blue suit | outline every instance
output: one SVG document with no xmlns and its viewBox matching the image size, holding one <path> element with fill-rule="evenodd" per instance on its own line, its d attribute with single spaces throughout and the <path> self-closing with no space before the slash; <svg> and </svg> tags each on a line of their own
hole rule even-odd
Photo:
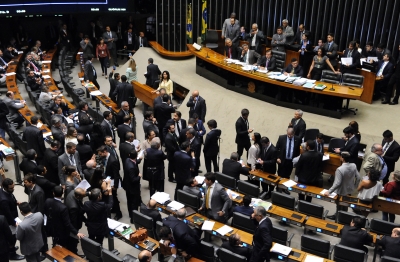
<svg viewBox="0 0 400 262">
<path fill-rule="evenodd" d="M 204 124 L 202 120 L 198 119 L 197 123 L 192 127 L 196 130 L 197 134 L 197 136 L 200 140 L 201 144 L 205 143 L 204 142 L 203 137 L 206 133 L 206 128 L 205 130 Z M 201 134 L 200 132 L 201 130 Z"/>
</svg>

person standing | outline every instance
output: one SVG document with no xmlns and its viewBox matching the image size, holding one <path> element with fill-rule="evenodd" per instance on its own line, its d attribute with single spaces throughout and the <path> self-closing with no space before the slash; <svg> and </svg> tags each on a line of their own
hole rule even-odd
<svg viewBox="0 0 400 262">
<path fill-rule="evenodd" d="M 272 224 L 270 220 L 267 216 L 267 213 L 264 207 L 259 206 L 254 209 L 254 213 L 250 217 L 258 222 L 258 225 L 255 230 L 253 236 L 253 249 L 251 257 L 249 262 L 261 262 L 265 261 L 269 262 L 270 258 L 269 253 L 272 246 L 272 236 L 271 238 L 272 230 Z"/>
<path fill-rule="evenodd" d="M 393 138 L 393 134 L 390 130 L 386 130 L 383 134 L 382 146 L 383 148 L 383 156 L 382 154 L 383 159 L 387 165 L 387 171 L 386 175 L 383 179 L 383 185 L 387 184 L 389 179 L 389 175 L 394 171 L 395 167 L 395 163 L 399 160 L 400 154 L 400 146 L 397 141 L 396 142 Z"/>
<path fill-rule="evenodd" d="M 109 95 L 108 95 L 111 100 L 116 103 L 116 98 L 113 94 L 117 86 L 120 82 L 120 74 L 118 73 L 114 73 L 114 72 L 113 68 L 109 75 L 109 79 L 110 87 Z"/>
<path fill-rule="evenodd" d="M 112 95 L 116 97 L 117 103 L 118 105 L 122 104 L 123 101 L 129 101 L 129 107 L 133 109 L 135 107 L 136 99 L 134 90 L 133 86 L 129 83 L 127 81 L 127 77 L 123 74 L 121 77 L 121 83 L 119 83 L 113 93 L 114 94 Z"/>
<path fill-rule="evenodd" d="M 152 196 L 156 191 L 160 192 L 164 192 L 164 182 L 165 178 L 164 165 L 164 160 L 168 158 L 160 149 L 161 145 L 159 140 L 152 139 L 151 143 L 151 147 L 145 150 L 145 157 L 147 161 L 147 169 L 142 172 L 147 172 L 147 176 L 149 179 L 149 184 L 151 185 L 150 190 L 150 196 Z"/>
<path fill-rule="evenodd" d="M 253 24 L 252 25 L 252 30 L 246 36 L 247 41 L 249 42 L 250 50 L 253 50 L 259 54 L 261 54 L 261 50 L 262 46 L 261 47 L 261 42 L 263 42 L 265 38 L 262 31 L 260 30 L 259 29 L 257 24 L 255 23 Z"/>
<path fill-rule="evenodd" d="M 258 165 L 256 165 L 256 168 L 260 167 L 264 172 L 275 175 L 277 169 L 276 165 L 278 152 L 274 145 L 271 143 L 268 137 L 262 137 L 261 140 L 261 147 L 260 157 L 258 160 Z M 268 192 L 265 198 L 266 199 L 272 198 L 271 197 L 273 189 L 274 191 L 275 186 L 269 185 L 269 187 L 266 183 L 262 182 L 261 183 L 264 192 Z"/>
<path fill-rule="evenodd" d="M 45 195 L 44 192 L 40 186 L 36 185 L 36 177 L 31 173 L 26 174 L 23 179 L 25 190 L 24 188 L 24 192 L 28 195 L 29 199 L 29 201 L 28 201 L 32 211 L 33 213 L 39 212 L 43 214 L 44 210 Z"/>
<path fill-rule="evenodd" d="M 84 189 L 80 188 L 75 188 L 75 190 L 70 192 L 65 199 L 64 203 L 67 207 L 68 208 L 68 212 L 71 224 L 76 230 L 80 230 L 82 227 L 83 223 L 86 219 L 84 216 L 83 205 L 82 201 L 85 196 L 86 196 L 86 192 Z M 77 246 L 79 242 L 75 237 L 69 236 L 69 241 L 71 242 L 68 246 L 69 250 L 76 254 L 77 254 L 78 251 Z"/>
<path fill-rule="evenodd" d="M 340 148 L 334 148 L 334 152 L 338 154 L 344 151 L 345 151 L 349 152 L 351 157 L 349 160 L 350 163 L 356 163 L 358 158 L 359 139 L 356 137 L 354 129 L 350 126 L 347 126 L 347 127 L 343 129 L 344 137 L 347 140 L 344 147 Z"/>
<path fill-rule="evenodd" d="M 182 190 L 188 178 L 192 177 L 191 173 L 195 169 L 196 163 L 195 152 L 190 150 L 190 145 L 189 141 L 184 141 L 180 146 L 180 151 L 176 151 L 173 158 L 176 178 L 175 200 L 177 199 L 177 190 L 180 189 Z"/>
<path fill-rule="evenodd" d="M 87 61 L 88 57 L 89 54 L 93 55 L 93 46 L 90 40 L 88 35 L 85 35 L 84 40 L 83 39 L 80 43 L 81 49 L 82 47 L 84 63 Z"/>
<path fill-rule="evenodd" d="M 96 54 L 97 60 L 99 60 L 101 65 L 102 75 L 102 76 L 106 75 L 107 77 L 107 71 L 109 60 L 111 57 L 109 50 L 103 38 L 100 38 L 99 42 L 96 48 Z"/>
<path fill-rule="evenodd" d="M 167 155 L 168 163 L 169 163 L 168 170 L 168 181 L 176 184 L 176 180 L 174 179 L 174 175 L 173 175 L 175 171 L 174 156 L 175 152 L 179 151 L 180 150 L 179 146 L 178 139 L 175 133 L 175 126 L 176 125 L 172 124 L 168 126 L 168 132 L 166 136 L 165 137 L 165 147 Z"/>
<path fill-rule="evenodd" d="M 39 212 L 33 213 L 30 206 L 27 202 L 24 202 L 19 205 L 20 212 L 24 217 L 23 221 L 17 224 L 16 237 L 20 242 L 21 249 L 21 253 L 24 255 L 27 262 L 41 262 L 42 260 L 40 255 L 40 251 L 44 244 L 42 236 L 42 229 L 44 221 L 43 215 Z"/>
<path fill-rule="evenodd" d="M 189 118 L 195 118 L 192 116 L 196 113 L 201 121 L 204 123 L 207 109 L 206 106 L 206 104 L 205 99 L 199 96 L 199 91 L 195 90 L 192 93 L 192 95 L 186 105 L 186 106 L 190 108 L 189 111 Z"/>
<path fill-rule="evenodd" d="M 44 156 L 44 153 L 46 149 L 44 142 L 43 134 L 41 130 L 37 127 L 39 120 L 40 119 L 36 116 L 32 116 L 31 121 L 31 125 L 27 126 L 23 133 L 22 140 L 26 141 L 27 143 L 27 149 L 34 149 L 37 155 L 36 160 L 37 164 L 41 164 Z"/>
<path fill-rule="evenodd" d="M 219 141 L 221 134 L 221 130 L 217 128 L 217 123 L 214 119 L 210 119 L 207 123 L 208 128 L 210 129 L 210 133 L 207 133 L 205 141 L 203 150 L 205 162 L 206 169 L 207 173 L 211 172 L 211 163 L 213 163 L 214 171 L 215 172 L 219 172 L 219 168 L 218 164 L 217 157 L 219 153 Z"/>
<path fill-rule="evenodd" d="M 294 117 L 289 124 L 289 128 L 290 127 L 294 128 L 295 136 L 297 136 L 301 139 L 303 139 L 305 134 L 306 128 L 306 124 L 304 120 L 302 119 L 303 113 L 303 111 L 299 109 L 298 108 L 295 112 Z"/>
<path fill-rule="evenodd" d="M 100 86 L 97 81 L 97 75 L 96 70 L 92 63 L 93 59 L 93 55 L 90 55 L 89 53 L 88 58 L 84 66 L 84 79 L 87 83 L 92 82 L 99 90 L 100 88 Z"/>
<path fill-rule="evenodd" d="M 111 31 L 110 26 L 106 26 L 106 32 L 103 33 L 103 37 L 104 41 L 107 45 L 111 58 L 112 57 L 114 64 L 114 65 L 118 67 L 116 49 L 117 49 L 116 45 L 118 40 L 118 37 L 116 33 L 117 32 Z"/>
<path fill-rule="evenodd" d="M 247 109 L 242 109 L 241 113 L 241 117 L 238 118 L 235 125 L 236 129 L 236 137 L 235 142 L 237 145 L 237 152 L 239 156 L 240 159 L 241 157 L 245 148 L 246 150 L 248 155 L 248 151 L 251 145 L 250 141 L 249 134 L 253 132 L 253 129 L 249 128 L 248 115 L 249 117 L 249 110 Z"/>
<path fill-rule="evenodd" d="M 171 114 L 175 112 L 175 110 L 172 106 L 170 99 L 170 98 L 167 94 L 163 94 L 163 102 L 160 104 L 155 106 L 155 109 L 154 114 L 157 119 L 158 125 L 159 130 L 163 130 L 164 127 L 167 123 L 170 118 L 171 120 Z M 159 133 L 161 142 L 163 144 L 165 140 L 163 135 L 162 132 Z"/>
<path fill-rule="evenodd" d="M 50 148 L 46 148 L 46 150 L 44 154 L 44 158 L 43 165 L 46 168 L 47 172 L 45 176 L 49 181 L 59 186 L 60 182 L 58 174 L 58 157 L 57 150 L 58 152 L 60 146 L 60 142 L 56 140 L 55 140 L 50 144 Z"/>
<path fill-rule="evenodd" d="M 3 215 L 0 215 L 0 258 L 1 256 L 3 262 L 8 262 L 9 260 L 9 246 L 13 244 L 12 243 L 13 236 L 6 219 Z"/>
<path fill-rule="evenodd" d="M 156 87 L 154 85 L 156 81 L 160 79 L 159 77 L 161 74 L 161 72 L 157 65 L 153 64 L 154 60 L 151 58 L 149 58 L 148 61 L 147 72 L 145 73 L 146 81 L 146 85 L 147 85 L 154 89 L 158 88 L 158 84 Z"/>
<path fill-rule="evenodd" d="M 393 177 L 393 181 L 389 182 L 385 185 L 383 190 L 381 191 L 381 195 L 385 196 L 384 197 L 396 200 L 400 200 L 400 171 L 396 170 L 395 171 L 391 173 Z M 394 223 L 395 219 L 395 214 L 386 212 L 382 212 L 382 220 L 389 221 L 393 223 Z"/>
<path fill-rule="evenodd" d="M 142 175 L 139 171 L 137 160 L 137 150 L 132 150 L 129 154 L 129 158 L 125 160 L 124 165 L 124 174 L 123 187 L 126 192 L 127 203 L 127 207 L 130 218 L 130 222 L 133 223 L 133 210 L 138 210 L 141 203 L 140 180 L 141 182 Z"/>
<path fill-rule="evenodd" d="M 234 21 L 234 25 L 240 26 L 239 20 L 236 19 L 236 13 L 232 12 L 230 15 L 230 17 L 226 19 L 225 20 L 223 24 L 221 38 L 224 39 L 228 37 L 228 33 L 227 31 L 229 26 L 231 26 L 231 19 L 235 20 Z"/>
</svg>

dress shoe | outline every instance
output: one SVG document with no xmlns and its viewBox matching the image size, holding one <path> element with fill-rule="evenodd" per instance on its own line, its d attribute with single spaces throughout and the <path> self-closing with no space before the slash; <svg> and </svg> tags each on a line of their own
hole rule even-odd
<svg viewBox="0 0 400 262">
<path fill-rule="evenodd" d="M 133 218 L 130 218 L 130 223 L 133 224 L 134 224 L 134 222 Z"/>
<path fill-rule="evenodd" d="M 114 63 L 115 66 L 118 67 L 119 67 L 119 64 L 118 63 Z"/>
<path fill-rule="evenodd" d="M 168 181 L 172 183 L 176 183 L 176 180 L 174 179 L 168 179 Z"/>
<path fill-rule="evenodd" d="M 14 251 L 17 251 L 19 248 L 19 246 L 15 246 L 14 249 Z"/>
<path fill-rule="evenodd" d="M 284 189 L 283 192 L 288 195 L 290 195 L 290 192 L 286 189 Z"/>
<path fill-rule="evenodd" d="M 42 261 L 46 259 L 46 256 L 42 255 L 40 255 L 40 261 Z"/>
<path fill-rule="evenodd" d="M 116 215 L 114 218 L 114 220 L 118 221 L 118 220 L 122 218 L 122 215 Z"/>
<path fill-rule="evenodd" d="M 25 259 L 25 256 L 14 253 L 15 254 L 13 254 L 9 256 L 9 260 L 21 260 Z"/>
<path fill-rule="evenodd" d="M 398 101 L 392 101 L 394 102 L 389 102 L 389 105 L 394 105 L 398 104 Z"/>
<path fill-rule="evenodd" d="M 389 102 L 385 100 L 380 103 L 382 104 L 388 104 Z"/>
<path fill-rule="evenodd" d="M 327 218 L 332 220 L 336 220 L 336 215 L 330 215 L 332 216 L 327 216 Z"/>
<path fill-rule="evenodd" d="M 60 84 L 61 82 L 62 81 L 58 81 L 54 80 L 54 81 L 56 84 Z"/>
</svg>

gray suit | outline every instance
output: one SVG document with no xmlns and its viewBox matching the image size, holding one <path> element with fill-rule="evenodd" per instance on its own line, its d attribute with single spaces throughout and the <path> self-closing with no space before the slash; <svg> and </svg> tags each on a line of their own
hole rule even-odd
<svg viewBox="0 0 400 262">
<path fill-rule="evenodd" d="M 229 209 L 230 209 L 232 205 L 232 201 L 231 200 L 227 194 L 225 189 L 223 188 L 221 184 L 215 183 L 211 186 L 214 186 L 214 189 L 212 193 L 211 200 L 211 208 L 207 210 L 206 209 L 206 201 L 208 201 L 207 196 L 206 198 L 208 187 L 205 193 L 205 198 L 202 207 L 202 209 L 207 211 L 206 212 L 207 216 L 213 219 L 221 222 L 225 222 L 228 217 L 229 213 Z M 224 216 L 220 216 L 216 213 L 220 211 L 224 211 Z"/>
<path fill-rule="evenodd" d="M 240 28 L 239 24 L 236 24 L 236 22 L 233 26 L 230 24 L 226 27 L 225 32 L 225 38 L 229 38 L 231 39 L 233 44 L 236 46 L 238 45 L 239 41 L 240 32 Z"/>
<path fill-rule="evenodd" d="M 285 29 L 283 26 L 283 35 L 285 35 L 286 39 L 286 44 L 292 44 L 294 40 L 294 32 L 292 27 L 288 26 Z"/>
<path fill-rule="evenodd" d="M 108 48 L 110 52 L 110 54 L 113 60 L 114 64 L 117 63 L 116 50 L 116 44 L 118 40 L 118 36 L 117 36 L 116 32 L 110 31 L 111 36 L 110 37 L 109 32 L 104 32 L 103 35 L 104 43 L 106 43 Z M 109 43 L 109 39 L 111 39 L 114 41 L 110 41 Z"/>
<path fill-rule="evenodd" d="M 335 177 L 334 182 L 332 186 L 329 190 L 329 193 L 335 192 L 339 195 L 345 195 L 352 194 L 358 185 L 359 181 L 361 180 L 359 172 L 357 170 L 356 164 L 352 163 L 344 163 L 339 167 L 338 167 L 335 173 Z"/>
<path fill-rule="evenodd" d="M 284 34 L 278 35 L 280 34 L 274 34 L 271 41 L 272 50 L 276 50 L 278 51 L 285 52 L 285 50 L 284 46 L 286 43 L 286 35 Z"/>
<path fill-rule="evenodd" d="M 32 213 L 23 219 L 23 221 L 17 226 L 16 235 L 17 239 L 20 241 L 21 253 L 26 256 L 26 259 L 28 262 L 33 261 L 37 261 L 35 256 L 39 256 L 39 252 L 44 244 L 42 236 L 43 219 L 43 215 L 39 212 L 35 213 Z"/>
<path fill-rule="evenodd" d="M 6 105 L 9 111 L 9 115 L 11 116 L 11 120 L 13 120 L 20 116 L 18 110 L 24 107 L 24 105 L 22 104 L 17 105 L 16 103 L 20 103 L 20 100 L 13 100 L 8 97 L 5 97 L 3 100 L 3 101 Z"/>
<path fill-rule="evenodd" d="M 261 55 L 256 52 L 254 51 L 256 50 L 248 50 L 247 55 L 249 56 L 248 59 L 249 62 L 247 63 L 250 65 L 252 65 L 256 63 L 259 57 L 260 59 Z M 240 55 L 239 60 L 242 62 L 246 62 L 247 60 L 247 58 L 243 56 L 242 55 L 242 54 L 240 50 Z"/>
<path fill-rule="evenodd" d="M 93 56 L 93 46 L 91 42 L 88 42 L 87 45 L 83 39 L 80 43 L 81 49 L 82 47 L 83 57 L 85 59 L 87 59 L 89 54 L 92 54 Z"/>
<path fill-rule="evenodd" d="M 231 25 L 230 20 L 230 18 L 229 18 L 225 19 L 225 20 L 223 24 L 221 36 L 226 38 L 227 36 L 227 31 L 226 33 L 227 27 Z M 238 25 L 239 27 L 240 30 L 240 25 L 239 20 L 235 19 L 235 25 Z"/>
<path fill-rule="evenodd" d="M 383 166 L 382 165 L 380 159 L 380 157 L 376 154 L 370 151 L 370 152 L 365 154 L 363 158 L 363 162 L 360 170 L 360 174 L 362 177 L 367 176 L 371 168 L 376 169 L 374 170 L 382 171 Z"/>
<path fill-rule="evenodd" d="M 61 185 L 65 185 L 65 176 L 62 170 L 63 167 L 65 166 L 72 165 L 69 158 L 69 154 L 68 156 L 66 151 L 65 153 L 58 157 L 58 173 Z M 82 171 L 81 167 L 80 158 L 78 151 L 76 151 L 74 155 L 74 159 L 76 164 L 77 171 L 82 175 L 83 174 Z"/>
</svg>

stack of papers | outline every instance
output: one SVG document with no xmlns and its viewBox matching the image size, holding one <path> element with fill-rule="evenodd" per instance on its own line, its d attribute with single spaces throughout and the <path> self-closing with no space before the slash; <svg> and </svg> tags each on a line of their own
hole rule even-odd
<svg viewBox="0 0 400 262">
<path fill-rule="evenodd" d="M 288 77 L 286 75 L 282 74 L 274 78 L 277 80 L 281 81 L 285 81 Z"/>
<path fill-rule="evenodd" d="M 328 196 L 331 198 L 337 197 L 335 196 L 338 195 L 334 192 L 333 192 Z M 320 193 L 322 195 L 326 194 L 324 193 L 328 191 L 327 189 L 323 189 Z"/>
<path fill-rule="evenodd" d="M 292 83 L 296 80 L 300 78 L 298 77 L 287 77 L 285 80 L 285 82 L 290 83 Z"/>
<path fill-rule="evenodd" d="M 207 231 L 211 231 L 213 229 L 215 222 L 213 221 L 207 221 L 209 220 L 205 221 L 204 222 L 201 229 Z"/>
<path fill-rule="evenodd" d="M 11 76 L 17 74 L 15 72 L 12 72 L 4 74 L 7 76 Z"/>
<path fill-rule="evenodd" d="M 272 205 L 272 203 L 271 202 L 267 202 L 260 199 L 254 198 L 252 198 L 252 201 L 250 205 L 251 206 L 254 208 L 258 206 L 262 206 L 263 207 L 267 210 L 269 210 Z"/>
<path fill-rule="evenodd" d="M 107 217 L 107 221 L 109 229 L 114 230 L 119 227 L 122 223 L 112 219 L 108 218 Z"/>
<path fill-rule="evenodd" d="M 44 73 L 50 73 L 50 70 L 48 69 L 46 69 L 41 71 Z"/>
<path fill-rule="evenodd" d="M 257 71 L 261 73 L 268 73 L 268 70 L 266 69 L 258 69 Z"/>
<path fill-rule="evenodd" d="M 51 60 L 45 60 L 43 61 L 41 62 L 43 63 L 51 63 Z"/>
<path fill-rule="evenodd" d="M 308 83 L 307 81 L 303 86 L 303 87 L 308 88 L 313 88 L 315 85 L 312 83 Z"/>
<path fill-rule="evenodd" d="M 330 155 L 328 154 L 324 154 L 323 157 L 323 161 L 329 160 L 330 159 Z"/>
<path fill-rule="evenodd" d="M 48 75 L 43 75 L 41 76 L 45 79 L 49 79 L 52 78 Z"/>
<path fill-rule="evenodd" d="M 289 188 L 289 187 L 293 187 L 293 186 L 297 185 L 297 182 L 296 182 L 292 180 L 289 180 L 283 183 L 283 185 L 284 185 Z"/>
<path fill-rule="evenodd" d="M 293 82 L 293 84 L 297 86 L 301 86 L 305 84 L 307 80 L 308 79 L 301 78 L 299 79 L 298 79 Z"/>
<path fill-rule="evenodd" d="M 290 253 L 292 249 L 291 247 L 286 246 L 276 243 L 275 243 L 271 249 L 270 252 L 272 252 L 284 255 L 284 256 L 288 256 Z"/>
<path fill-rule="evenodd" d="M 1 144 L 0 147 L 0 151 L 1 151 L 5 154 L 3 155 L 7 155 L 14 154 L 15 152 L 11 147 L 7 147 L 3 144 Z"/>
<path fill-rule="evenodd" d="M 47 137 L 52 135 L 52 133 L 50 132 L 45 132 L 47 133 L 43 133 L 43 138 L 47 138 Z"/>
<path fill-rule="evenodd" d="M 174 210 L 178 210 L 184 207 L 184 204 L 180 203 L 176 201 L 171 201 L 173 202 L 170 202 L 167 206 Z"/>
<path fill-rule="evenodd" d="M 223 236 L 227 234 L 228 233 L 233 233 L 233 229 L 230 227 L 226 225 L 223 226 L 215 231 L 217 232 L 221 235 Z"/>
<path fill-rule="evenodd" d="M 304 261 L 305 262 L 323 262 L 324 260 L 323 258 L 310 255 L 306 255 L 306 257 Z"/>
<path fill-rule="evenodd" d="M 326 85 L 321 84 L 317 84 L 314 88 L 314 89 L 319 90 L 324 90 L 326 87 Z"/>
<path fill-rule="evenodd" d="M 103 94 L 101 91 L 97 90 L 89 93 L 91 94 L 89 95 L 94 96 L 99 96 Z"/>
<path fill-rule="evenodd" d="M 200 184 L 203 184 L 204 182 L 205 177 L 203 176 L 197 176 L 195 177 L 196 181 Z"/>
<path fill-rule="evenodd" d="M 168 194 L 164 192 L 157 192 L 151 196 L 151 199 L 153 199 L 157 201 L 158 203 L 163 204 L 167 201 L 171 200 L 170 199 L 170 198 L 169 194 Z"/>
</svg>

